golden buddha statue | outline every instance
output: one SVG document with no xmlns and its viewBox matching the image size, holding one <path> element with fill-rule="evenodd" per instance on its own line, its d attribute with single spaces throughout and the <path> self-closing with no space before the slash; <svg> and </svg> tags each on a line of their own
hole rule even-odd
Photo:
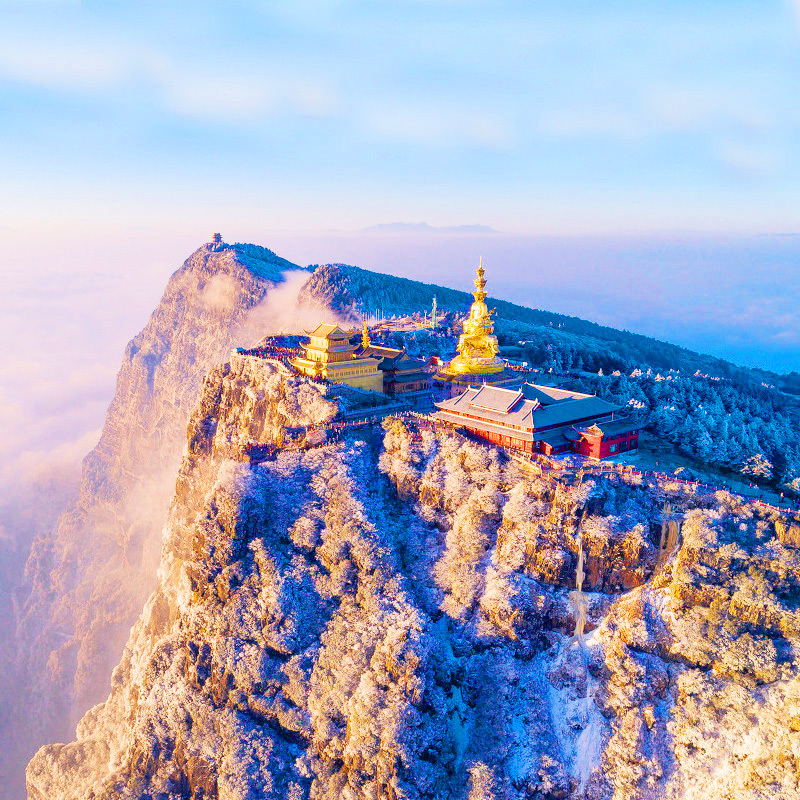
<svg viewBox="0 0 800 800">
<path fill-rule="evenodd" d="M 459 355 L 452 360 L 442 371 L 446 373 L 459 375 L 474 374 L 491 374 L 504 371 L 504 364 L 498 356 L 499 349 L 497 339 L 493 334 L 493 325 L 491 314 L 486 305 L 484 270 L 481 257 L 475 281 L 476 290 L 473 294 L 475 300 L 471 307 L 469 315 L 463 324 L 464 333 L 460 336 L 458 344 Z"/>
</svg>

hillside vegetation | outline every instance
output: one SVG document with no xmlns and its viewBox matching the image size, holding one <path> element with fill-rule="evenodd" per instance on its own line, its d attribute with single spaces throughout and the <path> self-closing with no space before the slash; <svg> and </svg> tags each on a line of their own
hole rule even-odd
<svg viewBox="0 0 800 800">
<path fill-rule="evenodd" d="M 310 451 L 279 449 L 275 460 L 259 464 L 240 459 L 242 442 L 280 443 L 282 427 L 326 422 L 336 412 L 325 390 L 252 358 L 210 370 L 188 429 L 188 442 L 165 530 L 158 586 L 133 628 L 106 701 L 85 714 L 72 743 L 44 746 L 27 767 L 30 800 L 257 800 L 639 800 L 796 798 L 800 789 L 800 684 L 797 677 L 800 528 L 777 515 L 684 485 L 619 475 L 589 480 L 524 468 L 495 448 L 395 419 Z M 589 633 L 583 644 L 574 640 L 573 588 L 581 551 L 585 557 Z M 666 502 L 683 521 L 683 539 L 661 548 L 661 522 Z"/>
</svg>

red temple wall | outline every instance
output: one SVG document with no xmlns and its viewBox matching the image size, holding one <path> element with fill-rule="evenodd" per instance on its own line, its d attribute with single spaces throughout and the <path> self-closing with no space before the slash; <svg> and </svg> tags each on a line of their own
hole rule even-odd
<svg viewBox="0 0 800 800">
<path fill-rule="evenodd" d="M 458 414 L 464 421 L 464 427 L 473 434 L 483 439 L 502 446 L 513 447 L 524 452 L 532 453 L 535 448 L 546 455 L 550 455 L 572 451 L 593 459 L 603 459 L 636 449 L 638 445 L 638 430 L 633 434 L 627 433 L 608 439 L 601 437 L 589 439 L 585 438 L 573 443 L 570 447 L 553 448 L 550 444 L 542 441 L 536 444 L 516 438 L 514 436 L 485 431 L 471 426 L 469 422 L 470 416 L 463 414 Z M 611 447 L 616 447 L 612 453 Z"/>
<path fill-rule="evenodd" d="M 517 439 L 512 437 L 465 426 L 468 431 L 477 436 L 483 439 L 502 446 L 512 447 L 519 450 L 530 453 L 532 452 L 532 443 Z"/>
<path fill-rule="evenodd" d="M 632 437 L 627 433 L 611 439 L 603 439 L 600 444 L 600 458 L 605 458 L 610 456 L 614 456 L 638 448 L 638 430 Z M 610 450 L 612 446 L 616 446 L 614 451 Z M 627 443 L 624 449 L 620 445 Z"/>
</svg>

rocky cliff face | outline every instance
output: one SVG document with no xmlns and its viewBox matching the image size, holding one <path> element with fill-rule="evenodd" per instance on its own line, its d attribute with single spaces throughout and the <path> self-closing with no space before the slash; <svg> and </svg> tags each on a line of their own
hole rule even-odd
<svg viewBox="0 0 800 800">
<path fill-rule="evenodd" d="M 394 421 L 312 450 L 281 448 L 275 460 L 253 465 L 242 454 L 244 444 L 282 442 L 284 429 L 324 422 L 336 411 L 330 397 L 267 362 L 242 357 L 209 373 L 194 413 L 164 535 L 158 586 L 144 607 L 113 677 L 111 695 L 79 722 L 76 742 L 43 747 L 27 768 L 32 800 L 79 798 L 469 798 L 609 799 L 797 797 L 800 760 L 799 600 L 798 528 L 720 496 L 700 495 L 676 485 L 643 485 L 635 479 L 537 475 L 491 448 L 449 434 Z M 589 632 L 583 645 L 570 639 L 575 617 L 568 595 L 574 583 L 579 529 L 586 547 Z M 683 538 L 674 552 L 660 552 L 661 511 L 666 500 L 685 520 Z"/>
<path fill-rule="evenodd" d="M 198 249 L 172 277 L 145 329 L 128 344 L 99 444 L 85 459 L 78 500 L 62 516 L 55 531 L 36 540 L 27 566 L 26 585 L 16 597 L 20 614 L 16 671 L 6 674 L 10 694 L 16 701 L 7 724 L 23 750 L 49 739 L 66 737 L 80 714 L 107 694 L 110 669 L 118 660 L 130 628 L 155 585 L 163 525 L 184 443 L 186 423 L 202 380 L 209 367 L 226 359 L 233 345 L 252 343 L 265 334 L 279 309 L 269 309 L 269 298 L 289 284 L 305 281 L 308 273 L 266 249 L 248 245 L 205 246 Z M 14 749 L 6 746 L 3 754 L 14 759 Z"/>
</svg>

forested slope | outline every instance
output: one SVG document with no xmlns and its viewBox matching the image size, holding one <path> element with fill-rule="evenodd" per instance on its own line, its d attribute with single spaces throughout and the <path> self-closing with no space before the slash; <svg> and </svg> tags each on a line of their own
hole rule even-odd
<svg viewBox="0 0 800 800">
<path fill-rule="evenodd" d="M 777 384 L 782 382 L 781 377 L 768 372 L 740 367 L 720 358 L 695 352 L 682 347 L 639 334 L 613 328 L 575 317 L 527 307 L 490 297 L 486 303 L 497 310 L 498 334 L 510 343 L 522 338 L 554 347 L 564 354 L 564 367 L 572 366 L 568 355 L 590 354 L 584 361 L 587 368 L 626 369 L 640 368 L 675 369 L 691 373 L 698 371 L 743 382 L 761 383 L 765 379 Z M 429 310 L 435 294 L 440 310 L 466 311 L 474 299 L 468 292 L 379 273 L 344 264 L 313 266 L 314 272 L 304 290 L 308 297 L 324 299 L 330 307 L 355 315 L 365 311 L 380 309 L 392 314 L 405 314 Z"/>
<path fill-rule="evenodd" d="M 158 587 L 145 606 L 114 676 L 109 697 L 80 721 L 74 742 L 43 747 L 27 771 L 30 800 L 142 800 L 341 800 L 620 800 L 798 798 L 800 790 L 800 686 L 797 675 L 800 528 L 777 515 L 684 485 L 617 475 L 589 480 L 526 469 L 494 447 L 394 420 L 309 451 L 279 447 L 275 460 L 255 465 L 241 458 L 242 442 L 281 443 L 281 427 L 326 422 L 336 412 L 323 387 L 301 381 L 267 362 L 239 358 L 210 372 L 189 425 L 188 442 L 166 526 Z M 572 639 L 579 552 L 585 555 L 589 637 L 582 643 Z M 666 502 L 683 521 L 683 538 L 665 551 L 660 544 Z"/>
</svg>

